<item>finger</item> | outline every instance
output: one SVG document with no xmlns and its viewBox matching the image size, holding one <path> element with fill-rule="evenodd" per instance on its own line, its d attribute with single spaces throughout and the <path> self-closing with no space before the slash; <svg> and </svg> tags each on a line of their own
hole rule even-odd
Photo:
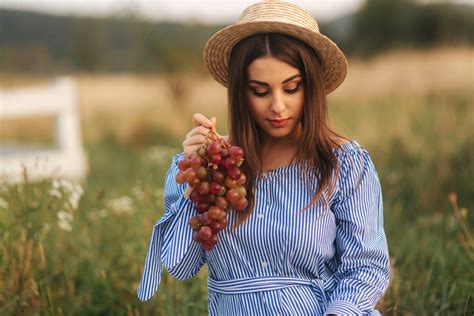
<svg viewBox="0 0 474 316">
<path fill-rule="evenodd" d="M 207 136 L 210 130 L 210 129 L 203 126 L 198 126 L 194 128 L 185 136 L 187 137 L 191 137 L 195 135 L 200 135 Z"/>
<path fill-rule="evenodd" d="M 197 152 L 201 146 L 202 145 L 195 145 L 191 146 L 186 146 L 183 151 L 186 158 L 197 155 Z"/>
<path fill-rule="evenodd" d="M 210 128 L 212 127 L 212 123 L 207 117 L 200 113 L 195 113 L 193 116 L 193 126 L 195 127 L 200 125 Z"/>
<path fill-rule="evenodd" d="M 188 185 L 190 184 L 188 184 L 185 191 L 183 195 L 184 195 L 185 198 L 189 199 L 190 193 L 192 192 L 192 188 Z"/>
<path fill-rule="evenodd" d="M 183 147 L 186 146 L 200 145 L 203 144 L 206 138 L 206 137 L 200 134 L 196 135 L 194 135 L 185 139 L 183 143 Z"/>
<path fill-rule="evenodd" d="M 214 131 L 216 131 L 216 117 L 212 117 L 211 120 L 212 125 L 211 129 Z"/>
</svg>

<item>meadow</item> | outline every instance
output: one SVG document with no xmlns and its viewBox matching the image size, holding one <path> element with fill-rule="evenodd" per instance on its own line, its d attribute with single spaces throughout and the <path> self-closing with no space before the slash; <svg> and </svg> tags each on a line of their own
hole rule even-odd
<svg viewBox="0 0 474 316">
<path fill-rule="evenodd" d="M 151 301 L 139 302 L 136 293 L 153 225 L 163 212 L 163 181 L 173 156 L 182 150 L 181 143 L 192 124 L 191 115 L 198 110 L 208 116 L 216 116 L 218 133 L 226 134 L 226 91 L 205 74 L 190 73 L 172 76 L 123 74 L 74 74 L 78 88 L 83 140 L 89 162 L 89 176 L 78 182 L 59 179 L 30 183 L 26 169 L 23 183 L 10 185 L 3 179 L 0 188 L 0 315 L 207 315 L 207 270 L 205 266 L 193 280 L 177 281 L 164 271 L 160 289 Z M 395 50 L 369 60 L 350 60 L 348 76 L 341 88 L 328 97 L 332 125 L 343 134 L 357 141 L 369 151 L 381 179 L 384 201 L 384 220 L 392 266 L 390 286 L 377 308 L 385 315 L 474 315 L 474 309 L 474 131 L 474 96 L 472 90 L 474 79 L 474 49 L 467 47 L 441 47 L 426 51 Z M 51 123 L 48 119 L 2 122 L 1 138 L 49 142 Z M 1 87 L 6 88 L 46 82 L 52 78 L 10 74 L 0 76 Z"/>
</svg>

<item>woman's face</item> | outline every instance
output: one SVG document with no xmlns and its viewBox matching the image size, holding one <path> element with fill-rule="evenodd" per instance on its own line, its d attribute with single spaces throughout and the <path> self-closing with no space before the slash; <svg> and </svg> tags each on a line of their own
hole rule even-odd
<svg viewBox="0 0 474 316">
<path fill-rule="evenodd" d="M 299 70 L 288 64 L 273 57 L 266 56 L 254 60 L 248 67 L 248 78 L 247 97 L 255 119 L 257 124 L 264 132 L 264 140 L 272 143 L 284 140 L 290 140 L 295 137 L 300 124 L 304 100 L 304 94 L 301 74 Z"/>
</svg>

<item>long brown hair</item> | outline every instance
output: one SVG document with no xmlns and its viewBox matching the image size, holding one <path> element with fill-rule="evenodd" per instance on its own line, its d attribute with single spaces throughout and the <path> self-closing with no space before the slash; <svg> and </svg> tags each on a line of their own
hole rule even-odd
<svg viewBox="0 0 474 316">
<path fill-rule="evenodd" d="M 263 132 L 257 125 L 252 115 L 247 97 L 248 66 L 256 59 L 265 56 L 272 56 L 296 68 L 301 72 L 304 95 L 304 102 L 302 118 L 302 132 L 295 157 L 297 162 L 307 161 L 312 175 L 316 177 L 318 185 L 316 192 L 309 205 L 304 210 L 308 209 L 318 201 L 326 187 L 331 188 L 331 178 L 334 170 L 337 170 L 337 159 L 332 150 L 337 144 L 333 137 L 346 138 L 333 131 L 328 125 L 328 116 L 326 96 L 322 74 L 323 66 L 317 53 L 310 47 L 303 42 L 290 36 L 278 33 L 264 33 L 251 36 L 239 42 L 232 50 L 230 59 L 228 85 L 228 106 L 229 136 L 232 143 L 241 147 L 245 154 L 245 160 L 241 167 L 247 178 L 246 186 L 248 203 L 246 210 L 239 212 L 237 220 L 232 228 L 235 229 L 249 217 L 254 207 L 254 179 L 258 172 L 262 171 L 261 151 Z M 306 176 L 310 172 L 302 172 Z"/>
</svg>

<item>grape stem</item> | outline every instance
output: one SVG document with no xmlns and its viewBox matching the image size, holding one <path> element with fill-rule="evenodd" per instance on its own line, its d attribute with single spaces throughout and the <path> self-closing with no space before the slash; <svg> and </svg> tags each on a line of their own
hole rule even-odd
<svg viewBox="0 0 474 316">
<path fill-rule="evenodd" d="M 231 147 L 231 145 L 222 137 L 220 137 L 214 129 L 210 129 L 210 132 L 207 134 L 205 139 L 203 145 L 205 145 L 209 144 L 209 140 L 216 141 L 218 141 L 223 147 L 227 149 Z"/>
</svg>

